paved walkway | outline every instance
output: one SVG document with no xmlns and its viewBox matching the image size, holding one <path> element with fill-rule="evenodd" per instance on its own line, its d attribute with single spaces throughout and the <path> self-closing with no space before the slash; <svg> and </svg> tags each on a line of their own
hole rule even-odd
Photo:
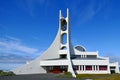
<svg viewBox="0 0 120 80">
<path fill-rule="evenodd" d="M 78 80 L 80 79 L 72 78 L 68 78 L 56 77 L 56 75 L 52 74 L 38 74 L 34 75 L 23 75 L 9 76 L 0 76 L 0 80 Z"/>
</svg>

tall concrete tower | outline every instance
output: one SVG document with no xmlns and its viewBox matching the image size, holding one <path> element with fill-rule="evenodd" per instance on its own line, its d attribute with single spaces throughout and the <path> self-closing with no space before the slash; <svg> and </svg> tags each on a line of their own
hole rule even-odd
<svg viewBox="0 0 120 80">
<path fill-rule="evenodd" d="M 71 72 L 73 76 L 75 76 L 75 72 L 74 72 L 72 64 L 71 55 L 75 53 L 72 52 L 74 52 L 72 48 L 73 48 L 71 42 L 70 29 L 70 20 L 69 13 L 69 9 L 67 9 L 67 16 L 65 19 L 62 15 L 61 10 L 60 11 L 60 21 L 59 22 L 61 23 L 59 23 L 61 30 L 61 36 L 60 34 L 61 42 L 61 50 L 60 48 L 61 52 L 63 49 L 65 53 L 66 52 L 65 54 L 61 53 L 64 54 L 59 56 L 63 57 L 61 56 L 66 57 L 67 57 L 68 61 L 68 65 L 69 63 L 68 68 L 68 72 Z"/>
</svg>

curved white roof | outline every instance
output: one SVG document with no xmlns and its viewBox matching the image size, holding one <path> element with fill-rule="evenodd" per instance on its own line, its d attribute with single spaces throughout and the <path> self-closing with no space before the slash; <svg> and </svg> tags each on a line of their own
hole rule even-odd
<svg viewBox="0 0 120 80">
<path fill-rule="evenodd" d="M 80 45 L 76 45 L 77 46 L 73 47 L 79 51 L 84 52 L 86 52 L 86 48 Z"/>
</svg>

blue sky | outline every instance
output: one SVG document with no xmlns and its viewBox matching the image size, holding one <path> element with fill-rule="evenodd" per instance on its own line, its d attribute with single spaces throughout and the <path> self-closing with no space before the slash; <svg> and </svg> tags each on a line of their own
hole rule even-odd
<svg viewBox="0 0 120 80">
<path fill-rule="evenodd" d="M 54 39 L 58 30 L 59 10 L 61 9 L 64 16 L 66 16 L 66 10 L 68 7 L 70 11 L 71 23 L 71 31 L 72 41 L 73 45 L 82 45 L 86 47 L 87 51 L 99 51 L 99 55 L 103 56 L 107 56 L 110 57 L 111 61 L 118 61 L 120 62 L 120 32 L 120 1 L 118 0 L 58 0 L 8 0 L 1 0 L 0 3 L 0 62 L 24 62 L 28 60 L 34 59 L 43 53 L 50 45 Z"/>
</svg>

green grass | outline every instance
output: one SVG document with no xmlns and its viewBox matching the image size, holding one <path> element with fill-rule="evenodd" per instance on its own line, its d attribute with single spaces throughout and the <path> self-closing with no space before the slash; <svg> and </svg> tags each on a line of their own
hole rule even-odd
<svg viewBox="0 0 120 80">
<path fill-rule="evenodd" d="M 95 78 L 99 77 L 108 76 L 108 74 L 79 74 L 75 77 L 78 78 Z"/>
<path fill-rule="evenodd" d="M 75 77 L 79 79 L 87 79 L 100 80 L 120 80 L 120 74 L 79 74 Z"/>
<path fill-rule="evenodd" d="M 78 74 L 77 73 L 76 78 L 81 79 L 86 79 L 99 80 L 120 80 L 120 74 Z M 69 72 L 65 72 L 65 73 L 58 76 L 56 77 L 67 77 L 72 78 L 72 74 Z"/>
<path fill-rule="evenodd" d="M 120 80 L 120 74 L 111 74 L 111 75 L 104 77 L 96 79 L 93 80 Z"/>
<path fill-rule="evenodd" d="M 9 71 L 10 72 L 5 72 L 1 70 L 0 71 L 0 76 L 10 76 L 15 75 L 13 72 Z"/>
<path fill-rule="evenodd" d="M 66 72 L 63 74 L 61 74 L 56 77 L 67 77 L 72 78 L 72 74 L 70 72 Z"/>
</svg>

